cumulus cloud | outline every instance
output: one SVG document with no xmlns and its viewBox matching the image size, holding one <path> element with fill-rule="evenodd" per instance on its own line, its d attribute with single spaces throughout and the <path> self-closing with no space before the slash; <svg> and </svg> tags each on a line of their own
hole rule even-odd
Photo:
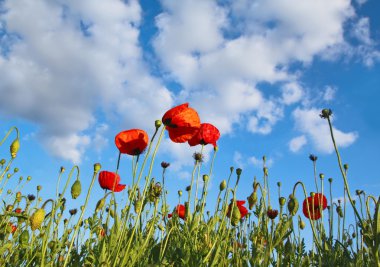
<svg viewBox="0 0 380 267">
<path fill-rule="evenodd" d="M 107 1 L 42 1 L 31 2 L 23 0 L 19 1 L 1 1 L 3 11 L 0 15 L 2 34 L 1 42 L 0 69 L 2 76 L 0 83 L 0 99 L 1 113 L 26 119 L 40 126 L 39 138 L 53 155 L 75 162 L 79 161 L 89 143 L 91 137 L 82 133 L 97 122 L 94 114 L 96 110 L 122 118 L 118 121 L 141 127 L 153 128 L 154 114 L 159 114 L 172 105 L 172 94 L 157 79 L 151 76 L 142 59 L 142 52 L 138 42 L 141 8 L 138 2 L 133 0 L 126 2 L 113 0 Z M 94 141 L 100 140 L 95 136 Z"/>
<path fill-rule="evenodd" d="M 290 151 L 295 152 L 297 152 L 303 147 L 307 144 L 307 140 L 305 135 L 301 135 L 301 136 L 296 137 L 292 139 L 291 140 L 289 143 L 289 147 Z"/>
<path fill-rule="evenodd" d="M 301 100 L 302 97 L 304 93 L 303 94 L 303 89 L 299 84 L 294 82 L 291 82 L 286 84 L 281 88 L 282 90 L 282 102 L 287 105 L 293 104 L 296 103 Z"/>
<path fill-rule="evenodd" d="M 255 156 L 247 156 L 249 157 L 243 156 L 244 155 L 237 151 L 236 152 L 235 150 L 233 159 L 234 163 L 237 167 L 244 168 L 251 165 L 252 167 L 252 165 L 257 168 L 259 168 L 263 167 L 263 159 Z M 275 161 L 271 158 L 267 158 L 266 161 L 266 166 L 269 167 L 273 166 L 274 162 Z"/>
<path fill-rule="evenodd" d="M 320 111 L 321 109 L 312 108 L 310 109 L 304 109 L 298 108 L 293 111 L 293 116 L 297 130 L 299 131 L 311 141 L 317 151 L 324 153 L 332 153 L 334 150 L 333 144 L 331 140 L 329 129 L 327 122 L 319 117 Z M 354 132 L 344 132 L 334 127 L 333 130 L 335 139 L 338 147 L 347 147 L 354 143 L 358 137 L 358 133 Z"/>
<path fill-rule="evenodd" d="M 323 97 L 322 97 L 324 101 L 329 102 L 333 100 L 335 96 L 337 89 L 336 87 L 332 86 L 326 86 L 324 91 L 323 93 Z"/>
</svg>

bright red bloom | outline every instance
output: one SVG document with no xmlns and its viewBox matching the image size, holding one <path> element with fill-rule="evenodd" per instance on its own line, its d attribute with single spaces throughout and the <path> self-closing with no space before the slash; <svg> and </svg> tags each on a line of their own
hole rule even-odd
<svg viewBox="0 0 380 267">
<path fill-rule="evenodd" d="M 148 144 L 149 140 L 147 133 L 143 130 L 139 129 L 131 129 L 129 130 L 123 131 L 119 133 L 115 136 L 115 143 L 120 152 L 121 153 L 131 155 L 139 155 L 144 151 Z"/>
<path fill-rule="evenodd" d="M 17 208 L 13 211 L 16 211 L 14 212 L 19 214 L 23 211 L 22 210 L 21 208 Z"/>
<path fill-rule="evenodd" d="M 9 223 L 10 229 L 12 234 L 14 234 L 16 232 L 17 228 L 17 226 L 16 226 L 11 223 Z"/>
<path fill-rule="evenodd" d="M 185 220 L 186 209 L 184 205 L 180 204 L 179 203 L 175 209 L 174 209 L 173 213 L 176 213 L 179 217 L 180 218 L 184 220 Z M 168 213 L 168 218 L 170 218 L 174 215 L 171 213 L 169 215 Z"/>
<path fill-rule="evenodd" d="M 190 146 L 193 146 L 201 144 L 203 145 L 212 144 L 215 148 L 216 146 L 216 142 L 219 138 L 220 137 L 220 133 L 218 129 L 213 125 L 208 123 L 202 123 L 199 130 L 188 142 Z"/>
<path fill-rule="evenodd" d="M 242 205 L 244 205 L 246 201 L 241 200 L 237 200 L 236 202 L 236 206 L 237 206 L 240 212 L 241 216 L 241 218 L 244 218 L 248 213 L 248 212 L 247 208 Z M 231 202 L 228 207 L 227 213 L 227 217 L 230 218 L 231 214 L 232 204 Z"/>
<path fill-rule="evenodd" d="M 120 182 L 120 176 L 117 174 L 113 172 L 105 171 L 101 171 L 98 178 L 101 188 L 105 189 L 112 190 L 115 192 L 119 192 L 125 189 L 126 185 L 119 184 Z"/>
<path fill-rule="evenodd" d="M 186 142 L 192 138 L 198 131 L 200 127 L 200 119 L 197 112 L 193 109 L 188 107 L 188 103 L 184 103 L 171 109 L 166 112 L 162 118 L 162 121 L 169 133 L 169 136 L 172 141 L 178 143 L 182 143 Z"/>
<path fill-rule="evenodd" d="M 321 211 L 322 211 L 327 208 L 327 199 L 324 195 L 320 193 L 316 193 L 313 198 L 310 196 L 303 201 L 303 212 L 304 216 L 313 220 L 316 220 L 321 218 Z M 308 213 L 308 208 L 307 208 L 309 205 L 309 211 Z M 310 212 L 310 216 L 309 218 L 309 213 Z"/>
</svg>

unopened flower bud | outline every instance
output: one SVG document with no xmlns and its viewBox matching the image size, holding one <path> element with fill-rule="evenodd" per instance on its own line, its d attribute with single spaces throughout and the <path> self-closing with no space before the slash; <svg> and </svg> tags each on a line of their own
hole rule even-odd
<svg viewBox="0 0 380 267">
<path fill-rule="evenodd" d="M 40 185 L 37 186 L 37 191 L 40 191 L 42 188 L 42 186 Z"/>
<path fill-rule="evenodd" d="M 101 167 L 101 164 L 99 163 L 95 163 L 94 166 L 94 172 L 96 172 L 96 173 L 100 171 Z"/>
<path fill-rule="evenodd" d="M 321 112 L 320 117 L 325 119 L 329 118 L 332 114 L 332 110 L 330 109 L 323 109 Z"/>
<path fill-rule="evenodd" d="M 10 147 L 10 151 L 12 158 L 15 158 L 17 155 L 18 151 L 20 147 L 19 139 L 17 139 L 19 138 L 15 139 L 12 143 Z"/>
<path fill-rule="evenodd" d="M 287 207 L 289 211 L 290 215 L 294 216 L 297 212 L 299 207 L 299 205 L 298 201 L 292 193 L 289 197 L 289 198 L 288 202 Z"/>
<path fill-rule="evenodd" d="M 45 210 L 41 208 L 37 210 L 36 210 L 30 218 L 29 217 L 30 224 L 32 231 L 36 230 L 37 229 L 41 226 L 43 221 L 45 217 Z"/>
<path fill-rule="evenodd" d="M 95 212 L 98 212 L 104 207 L 105 203 L 105 199 L 103 198 L 101 198 L 97 203 L 96 207 Z"/>
<path fill-rule="evenodd" d="M 71 195 L 73 199 L 76 199 L 81 193 L 81 183 L 79 179 L 77 179 L 73 184 L 71 188 Z"/>
<path fill-rule="evenodd" d="M 191 190 L 191 186 L 190 185 L 186 187 L 186 191 L 189 192 Z"/>
<path fill-rule="evenodd" d="M 322 173 L 320 173 L 319 176 L 322 181 L 324 178 L 324 174 Z"/>
<path fill-rule="evenodd" d="M 333 179 L 334 178 L 329 178 L 328 181 L 330 183 L 332 183 Z"/>
<path fill-rule="evenodd" d="M 284 197 L 280 197 L 279 199 L 279 203 L 282 208 L 284 206 L 286 202 L 286 198 Z"/>
<path fill-rule="evenodd" d="M 227 187 L 227 185 L 226 180 L 223 180 L 220 184 L 219 188 L 221 192 L 222 191 Z"/>
<path fill-rule="evenodd" d="M 236 173 L 239 177 L 241 175 L 242 171 L 242 169 L 240 168 L 238 168 L 236 169 Z"/>
<path fill-rule="evenodd" d="M 314 197 L 315 195 L 314 191 L 313 193 L 312 191 L 310 194 L 311 197 Z"/>
<path fill-rule="evenodd" d="M 277 186 L 280 187 L 281 187 L 281 182 L 277 182 Z"/>
<path fill-rule="evenodd" d="M 256 191 L 255 191 L 247 198 L 249 205 L 249 209 L 252 210 L 252 209 L 257 202 L 258 199 Z"/>
<path fill-rule="evenodd" d="M 181 197 L 182 195 L 182 190 L 178 190 L 178 196 Z"/>
<path fill-rule="evenodd" d="M 14 173 L 17 173 L 19 170 L 20 169 L 16 167 L 15 169 L 14 167 Z"/>
<path fill-rule="evenodd" d="M 32 177 L 31 176 L 27 176 L 27 181 L 31 181 Z"/>
<path fill-rule="evenodd" d="M 267 176 L 268 176 L 268 168 L 266 167 L 264 167 L 263 170 L 264 175 Z"/>
<path fill-rule="evenodd" d="M 207 182 L 209 180 L 209 176 L 207 175 L 203 175 L 202 179 L 203 177 L 203 182 Z"/>
<path fill-rule="evenodd" d="M 299 226 L 302 231 L 304 229 L 306 225 L 304 221 L 303 220 L 299 220 Z"/>
</svg>

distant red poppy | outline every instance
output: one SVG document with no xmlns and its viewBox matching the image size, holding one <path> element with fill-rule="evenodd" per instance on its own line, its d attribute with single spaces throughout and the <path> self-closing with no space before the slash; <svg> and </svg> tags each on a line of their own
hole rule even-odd
<svg viewBox="0 0 380 267">
<path fill-rule="evenodd" d="M 200 127 L 200 119 L 197 112 L 193 109 L 188 107 L 188 103 L 184 103 L 171 109 L 166 112 L 162 118 L 162 121 L 168 131 L 170 139 L 174 142 L 178 143 L 182 143 L 186 142 L 192 138 L 196 134 Z"/>
<path fill-rule="evenodd" d="M 242 205 L 244 205 L 246 201 L 241 200 L 237 200 L 236 202 L 236 206 L 237 206 L 240 212 L 241 216 L 241 218 L 244 218 L 248 213 L 248 212 L 247 208 Z M 228 207 L 227 213 L 227 217 L 230 218 L 231 214 L 232 204 L 231 202 Z"/>
<path fill-rule="evenodd" d="M 126 185 L 119 184 L 120 182 L 120 176 L 117 174 L 113 172 L 105 171 L 101 171 L 98 178 L 101 188 L 111 190 L 115 192 L 119 192 L 125 189 Z"/>
<path fill-rule="evenodd" d="M 321 211 L 323 211 L 327 206 L 327 199 L 324 195 L 320 193 L 316 193 L 313 198 L 310 196 L 303 201 L 303 212 L 304 216 L 313 220 L 316 220 L 321 218 Z M 308 213 L 308 205 L 309 207 L 309 212 Z M 310 212 L 310 216 L 309 218 L 309 213 Z"/>
<path fill-rule="evenodd" d="M 216 146 L 216 142 L 219 138 L 220 137 L 220 133 L 218 129 L 213 125 L 208 123 L 202 123 L 199 130 L 188 142 L 190 146 L 193 146 L 201 144 L 203 145 L 212 144 L 215 148 Z"/>
<path fill-rule="evenodd" d="M 146 148 L 148 144 L 149 140 L 147 133 L 143 130 L 139 129 L 132 129 L 124 131 L 123 131 L 119 133 L 115 136 L 115 143 L 120 152 L 121 153 L 131 155 L 138 155 L 142 153 Z"/>
<path fill-rule="evenodd" d="M 179 218 L 183 219 L 184 221 L 185 219 L 186 209 L 184 205 L 180 204 L 179 203 L 175 209 L 174 209 L 173 213 L 174 213 L 178 214 Z M 171 213 L 169 215 L 168 213 L 168 218 L 170 218 L 174 215 Z"/>
<path fill-rule="evenodd" d="M 11 223 L 9 223 L 10 231 L 13 235 L 16 231 L 17 229 L 17 226 L 16 226 Z"/>
<path fill-rule="evenodd" d="M 272 218 L 272 220 L 276 218 L 278 214 L 278 210 L 270 209 L 268 209 L 267 211 L 267 215 L 271 220 Z"/>
<path fill-rule="evenodd" d="M 21 208 L 17 208 L 13 211 L 16 211 L 14 212 L 19 214 L 23 211 L 22 210 Z"/>
</svg>

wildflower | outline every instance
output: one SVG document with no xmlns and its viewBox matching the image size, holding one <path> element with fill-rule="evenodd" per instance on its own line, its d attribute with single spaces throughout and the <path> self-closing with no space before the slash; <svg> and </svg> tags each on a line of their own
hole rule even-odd
<svg viewBox="0 0 380 267">
<path fill-rule="evenodd" d="M 17 208 L 13 211 L 16 213 L 21 214 L 22 210 L 21 208 Z"/>
<path fill-rule="evenodd" d="M 76 199 L 81 193 L 81 183 L 79 179 L 77 179 L 73 184 L 71 188 L 71 194 L 73 199 Z"/>
<path fill-rule="evenodd" d="M 315 220 L 319 219 L 321 216 L 321 211 L 327 208 L 327 199 L 324 195 L 320 193 L 317 193 L 313 196 L 309 197 L 303 201 L 303 212 L 305 216 L 305 217 Z M 309 212 L 308 210 L 308 205 L 309 206 Z M 310 211 L 310 217 L 309 217 L 309 213 Z"/>
<path fill-rule="evenodd" d="M 203 145 L 211 144 L 215 147 L 217 146 L 216 143 L 220 136 L 220 132 L 219 131 L 214 125 L 207 123 L 202 123 L 198 131 L 188 142 L 190 146 L 195 146 L 200 144 Z"/>
<path fill-rule="evenodd" d="M 101 188 L 111 190 L 115 192 L 119 192 L 123 190 L 126 186 L 127 185 L 120 184 L 120 176 L 117 174 L 113 172 L 105 171 L 101 171 L 99 174 L 99 178 L 98 178 Z"/>
<path fill-rule="evenodd" d="M 168 131 L 170 139 L 174 142 L 179 143 L 183 143 L 189 141 L 198 131 L 201 125 L 200 123 L 200 119 L 197 112 L 193 109 L 188 107 L 188 103 L 184 103 L 171 109 L 166 112 L 162 118 L 162 121 Z"/>
<path fill-rule="evenodd" d="M 178 217 L 184 220 L 185 220 L 186 214 L 185 216 L 186 212 L 186 209 L 184 205 L 180 204 L 178 204 L 176 208 L 172 211 L 174 212 L 172 213 L 168 214 L 168 218 L 170 218 L 174 215 L 172 214 L 174 213 L 178 215 Z"/>
<path fill-rule="evenodd" d="M 120 152 L 121 153 L 130 155 L 135 156 L 135 155 L 139 155 L 144 151 L 148 144 L 148 137 L 147 133 L 143 130 L 137 129 L 132 129 L 130 130 L 122 131 L 115 136 L 115 143 Z"/>
<path fill-rule="evenodd" d="M 27 197 L 29 201 L 31 201 L 35 200 L 36 197 L 32 194 L 28 194 Z"/>
<path fill-rule="evenodd" d="M 278 210 L 276 210 L 269 208 L 267 211 L 267 215 L 271 220 L 272 218 L 272 220 L 276 218 L 278 214 Z"/>
<path fill-rule="evenodd" d="M 196 151 L 193 155 L 194 160 L 198 162 L 203 162 L 203 159 L 204 157 L 202 153 L 198 153 Z"/>
<path fill-rule="evenodd" d="M 164 169 L 168 168 L 170 165 L 170 163 L 164 162 L 165 161 L 161 162 L 161 167 Z"/>
<path fill-rule="evenodd" d="M 310 153 L 309 158 L 311 161 L 316 162 L 318 158 L 318 157 L 313 154 L 311 154 Z"/>
<path fill-rule="evenodd" d="M 7 232 L 14 234 L 16 232 L 17 228 L 17 226 L 13 225 L 15 224 L 9 223 L 8 226 L 7 230 L 9 231 Z"/>
<path fill-rule="evenodd" d="M 43 221 L 45 217 L 45 210 L 42 208 L 34 212 L 32 216 L 29 218 L 30 222 L 31 228 L 33 231 L 37 229 L 41 226 Z"/>
</svg>

